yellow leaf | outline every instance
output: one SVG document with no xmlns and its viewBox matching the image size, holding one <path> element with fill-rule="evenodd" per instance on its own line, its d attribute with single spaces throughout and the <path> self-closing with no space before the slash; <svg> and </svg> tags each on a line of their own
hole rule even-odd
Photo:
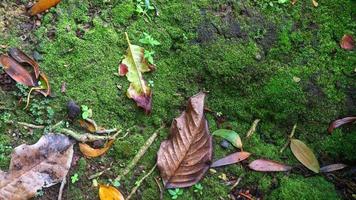
<svg viewBox="0 0 356 200">
<path fill-rule="evenodd" d="M 306 167 L 312 171 L 316 173 L 319 173 L 320 169 L 319 163 L 314 154 L 312 150 L 301 141 L 296 139 L 291 139 L 291 143 L 290 146 L 293 153 L 298 160 Z"/>
<path fill-rule="evenodd" d="M 112 186 L 100 185 L 99 190 L 99 194 L 100 200 L 124 200 L 124 198 L 120 191 L 113 187 Z"/>
<path fill-rule="evenodd" d="M 314 7 L 318 7 L 318 2 L 316 0 L 312 0 L 312 2 L 314 6 Z"/>
<path fill-rule="evenodd" d="M 79 143 L 79 148 L 80 150 L 86 157 L 91 158 L 97 157 L 102 155 L 108 151 L 112 145 L 114 141 L 115 140 L 110 140 L 110 141 L 106 143 L 104 147 L 100 149 L 95 149 L 91 147 L 87 144 L 83 143 Z"/>
</svg>

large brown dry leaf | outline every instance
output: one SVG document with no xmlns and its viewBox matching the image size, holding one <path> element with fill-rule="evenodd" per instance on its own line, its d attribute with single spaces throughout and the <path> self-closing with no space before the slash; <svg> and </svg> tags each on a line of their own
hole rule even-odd
<svg viewBox="0 0 356 200">
<path fill-rule="evenodd" d="M 320 169 L 319 163 L 314 154 L 312 150 L 301 141 L 297 139 L 291 139 L 291 143 L 290 145 L 292 152 L 299 161 L 306 167 L 312 171 L 316 173 L 319 173 Z"/>
<path fill-rule="evenodd" d="M 329 125 L 328 132 L 331 133 L 335 130 L 334 129 L 339 127 L 345 124 L 356 122 L 356 117 L 344 117 L 346 118 L 342 118 L 334 121 Z"/>
<path fill-rule="evenodd" d="M 0 173 L 0 200 L 25 200 L 35 196 L 36 192 L 44 187 L 49 187 L 63 180 L 67 174 L 71 164 L 73 153 L 73 145 L 67 136 L 56 134 L 49 134 L 42 137 L 35 145 L 21 145 L 14 149 L 11 155 L 12 159 L 11 160 L 9 171 L 7 172 Z"/>
<path fill-rule="evenodd" d="M 204 116 L 204 105 L 205 93 L 199 93 L 189 99 L 187 109 L 177 118 L 173 120 L 170 132 L 170 138 L 162 142 L 158 154 L 157 164 L 163 181 L 166 188 L 179 188 L 192 186 L 200 180 L 208 169 L 212 158 L 212 138 L 209 132 L 207 121 Z"/>
<path fill-rule="evenodd" d="M 23 66 L 24 65 L 28 65 L 32 67 L 33 68 L 36 79 L 38 79 L 40 74 L 40 71 L 38 63 L 30 57 L 24 53 L 24 52 L 17 48 L 12 48 L 10 49 L 9 50 L 9 55 L 14 59 L 20 64 Z"/>
<path fill-rule="evenodd" d="M 13 79 L 17 82 L 18 82 L 27 86 L 37 86 L 37 83 L 34 77 L 21 65 L 12 58 L 6 55 L 1 55 L 0 58 L 0 64 L 3 68 L 6 73 Z"/>
<path fill-rule="evenodd" d="M 246 159 L 251 155 L 249 152 L 236 152 L 214 162 L 211 166 L 212 167 L 218 167 L 233 164 L 237 163 Z"/>
<path fill-rule="evenodd" d="M 249 164 L 249 168 L 253 169 L 252 170 L 264 172 L 272 172 L 285 171 L 289 171 L 293 168 L 291 167 L 281 163 L 279 163 L 275 161 L 262 159 L 257 159 L 259 160 L 255 160 Z"/>
</svg>

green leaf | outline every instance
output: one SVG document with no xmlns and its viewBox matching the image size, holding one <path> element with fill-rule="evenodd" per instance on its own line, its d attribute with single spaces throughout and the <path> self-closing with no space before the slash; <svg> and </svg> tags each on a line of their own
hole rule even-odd
<svg viewBox="0 0 356 200">
<path fill-rule="evenodd" d="M 289 2 L 289 0 L 278 0 L 278 3 L 283 4 Z"/>
<path fill-rule="evenodd" d="M 218 136 L 223 138 L 227 140 L 232 143 L 235 147 L 240 148 L 242 148 L 242 143 L 241 139 L 238 134 L 234 131 L 226 129 L 220 129 L 216 131 L 211 135 L 216 136 Z"/>
<path fill-rule="evenodd" d="M 176 192 L 174 190 L 170 189 L 168 190 L 169 194 L 173 196 L 174 195 L 176 195 Z"/>
<path fill-rule="evenodd" d="M 88 119 L 89 115 L 89 112 L 83 112 L 82 115 L 83 120 L 84 119 Z"/>
</svg>

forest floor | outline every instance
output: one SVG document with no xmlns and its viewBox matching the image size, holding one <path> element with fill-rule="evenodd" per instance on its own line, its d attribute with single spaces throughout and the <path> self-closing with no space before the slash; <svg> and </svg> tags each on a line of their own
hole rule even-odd
<svg viewBox="0 0 356 200">
<path fill-rule="evenodd" d="M 281 154 L 280 149 L 285 144 L 294 124 L 298 124 L 294 137 L 303 141 L 313 150 L 322 166 L 335 163 L 354 164 L 356 160 L 356 128 L 349 126 L 335 130 L 331 136 L 327 131 L 328 124 L 335 119 L 356 114 L 356 52 L 341 49 L 339 43 L 344 34 L 356 35 L 356 2 L 351 0 L 320 0 L 318 7 L 313 6 L 312 0 L 282 3 L 275 0 L 243 0 L 239 1 L 223 0 L 155 0 L 150 2 L 156 8 L 143 15 L 136 11 L 139 0 L 64 0 L 55 7 L 37 17 L 28 17 L 26 10 L 30 2 L 26 0 L 1 0 L 0 5 L 0 54 L 7 52 L 10 47 L 18 47 L 38 60 L 42 71 L 49 77 L 54 97 L 47 98 L 37 95 L 31 100 L 30 109 L 24 110 L 20 98 L 24 96 L 22 88 L 12 82 L 1 85 L 0 96 L 0 117 L 0 169 L 6 171 L 9 167 L 11 150 L 22 143 L 33 144 L 43 135 L 43 130 L 31 130 L 5 122 L 10 120 L 37 124 L 50 125 L 67 118 L 67 102 L 72 99 L 81 105 L 86 105 L 93 110 L 93 119 L 102 127 L 136 128 L 123 140 L 118 140 L 106 155 L 93 159 L 85 159 L 76 147 L 75 152 L 76 161 L 68 177 L 78 173 L 79 181 L 68 184 L 64 191 L 64 199 L 78 200 L 83 199 L 98 199 L 97 188 L 93 187 L 89 176 L 110 167 L 97 181 L 104 182 L 114 178 L 127 165 L 147 139 L 161 124 L 165 124 L 165 128 L 136 167 L 121 182 L 119 188 L 126 196 L 135 184 L 156 162 L 156 154 L 162 141 L 167 138 L 171 121 L 184 110 L 189 97 L 201 91 L 207 92 L 206 106 L 213 112 L 206 114 L 211 133 L 221 127 L 235 130 L 243 138 L 255 119 L 261 120 L 254 135 L 248 140 L 244 140 L 244 150 L 254 154 L 248 159 L 263 158 L 279 161 L 297 167 L 290 173 L 267 173 L 255 172 L 247 168 L 247 162 L 224 167 L 208 172 L 202 181 L 203 194 L 195 193 L 193 187 L 183 189 L 183 195 L 177 199 L 202 199 L 207 200 L 228 199 L 241 191 L 249 190 L 253 196 L 265 199 L 339 199 L 352 198 L 344 185 L 353 178 L 345 175 L 348 171 L 335 172 L 332 176 L 317 174 L 307 171 L 293 155 L 289 147 Z M 127 48 L 126 31 L 132 42 L 154 52 L 155 71 L 143 74 L 153 88 L 153 111 L 147 116 L 126 94 L 129 83 L 126 78 L 116 76 L 119 64 Z M 158 170 L 145 180 L 133 199 L 156 200 L 160 193 L 154 178 L 160 176 Z M 214 138 L 214 160 L 236 151 L 231 145 L 226 149 L 220 146 L 222 139 Z M 57 199 L 58 185 L 44 190 L 35 199 Z M 153 47 L 139 42 L 146 32 L 161 44 Z M 241 181 L 234 190 L 230 191 L 231 186 L 241 176 Z M 61 84 L 66 82 L 66 92 L 61 94 Z M 165 190 L 163 199 L 171 199 L 170 194 Z M 0 71 L 0 79 L 5 73 Z"/>
</svg>

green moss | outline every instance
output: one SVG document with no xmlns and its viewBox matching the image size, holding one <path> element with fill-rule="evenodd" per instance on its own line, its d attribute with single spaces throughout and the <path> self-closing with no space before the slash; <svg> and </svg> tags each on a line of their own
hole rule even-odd
<svg viewBox="0 0 356 200">
<path fill-rule="evenodd" d="M 293 199 L 297 200 L 318 199 L 322 200 L 327 199 L 341 199 L 336 193 L 334 186 L 321 177 L 314 177 L 304 178 L 293 176 L 291 177 L 283 177 L 280 184 L 280 187 L 273 191 L 271 195 L 268 199 Z"/>
<path fill-rule="evenodd" d="M 112 20 L 114 24 L 119 25 L 127 25 L 130 21 L 133 15 L 135 10 L 135 6 L 131 0 L 126 1 L 122 2 L 124 3 L 118 4 L 112 9 Z"/>
</svg>

